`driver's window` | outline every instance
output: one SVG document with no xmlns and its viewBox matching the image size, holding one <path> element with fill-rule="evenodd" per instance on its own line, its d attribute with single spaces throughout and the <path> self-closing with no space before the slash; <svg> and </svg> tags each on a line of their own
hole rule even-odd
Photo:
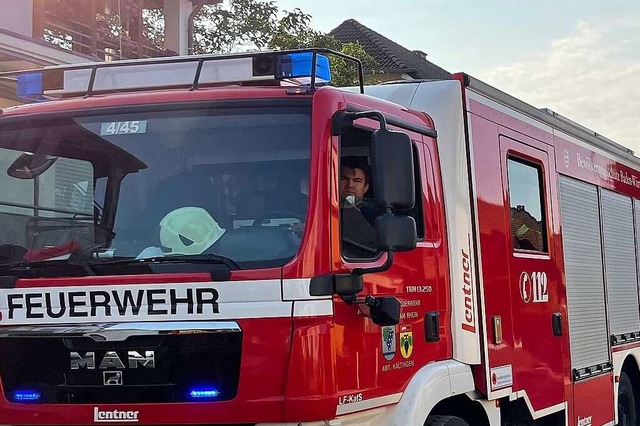
<svg viewBox="0 0 640 426">
<path fill-rule="evenodd" d="M 377 246 L 375 226 L 376 218 L 385 212 L 374 203 L 374 188 L 372 182 L 371 157 L 370 158 L 372 132 L 361 128 L 352 128 L 345 132 L 341 139 L 339 173 L 339 190 L 341 229 L 341 243 L 342 255 L 347 259 L 370 259 L 377 258 L 379 254 Z M 413 208 L 406 210 L 394 210 L 393 214 L 412 216 L 415 221 L 419 240 L 424 238 L 425 232 L 422 203 L 422 196 L 420 172 L 420 159 L 415 143 L 413 148 L 414 158 L 416 201 Z"/>
<path fill-rule="evenodd" d="M 371 132 L 363 129 L 353 128 L 346 132 L 341 139 L 341 156 L 339 166 L 339 195 L 341 226 L 341 234 L 342 252 L 345 258 L 361 259 L 372 258 L 378 256 L 375 228 L 375 218 L 383 212 L 374 205 L 373 197 L 372 175 L 370 163 L 370 150 Z"/>
</svg>

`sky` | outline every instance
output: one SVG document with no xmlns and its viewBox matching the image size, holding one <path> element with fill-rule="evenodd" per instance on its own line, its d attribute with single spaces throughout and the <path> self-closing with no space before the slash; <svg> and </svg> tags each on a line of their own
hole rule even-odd
<svg viewBox="0 0 640 426">
<path fill-rule="evenodd" d="M 422 50 L 428 54 L 428 60 L 451 72 L 465 72 L 536 107 L 549 108 L 612 140 L 631 148 L 640 156 L 640 0 L 535 0 L 396 0 L 391 2 L 379 0 L 325 0 L 321 1 L 275 0 L 281 11 L 298 8 L 312 16 L 311 27 L 326 33 L 348 19 L 353 19 L 410 50 Z"/>
</svg>

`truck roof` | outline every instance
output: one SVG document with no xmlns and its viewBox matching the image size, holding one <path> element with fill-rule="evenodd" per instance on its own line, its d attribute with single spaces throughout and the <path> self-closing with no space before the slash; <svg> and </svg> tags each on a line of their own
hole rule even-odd
<svg viewBox="0 0 640 426">
<path fill-rule="evenodd" d="M 640 158 L 636 156 L 632 150 L 586 127 L 547 108 L 540 109 L 477 79 L 465 73 L 454 74 L 454 79 L 467 90 L 476 93 L 484 98 L 504 107 L 521 114 L 531 120 L 549 127 L 549 130 L 563 132 L 607 153 L 612 157 L 633 164 L 636 168 L 640 167 Z M 396 81 L 374 86 L 367 86 L 365 92 L 417 110 L 432 114 L 434 111 L 429 111 L 428 92 L 427 86 L 438 81 L 432 80 L 415 80 L 413 81 Z M 354 91 L 358 88 L 352 87 L 347 90 Z M 452 80 L 439 80 L 443 82 Z"/>
<path fill-rule="evenodd" d="M 640 158 L 637 157 L 632 150 L 582 125 L 558 113 L 547 108 L 537 108 L 475 78 L 463 73 L 453 75 L 458 79 L 468 88 L 495 101 L 518 111 L 534 119 L 549 125 L 553 128 L 560 130 L 610 153 L 624 158 L 635 163 L 636 165 L 640 165 Z"/>
</svg>

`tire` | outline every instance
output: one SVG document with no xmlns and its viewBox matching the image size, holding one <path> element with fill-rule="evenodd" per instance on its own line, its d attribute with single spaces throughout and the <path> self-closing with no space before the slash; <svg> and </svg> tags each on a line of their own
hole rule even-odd
<svg viewBox="0 0 640 426">
<path fill-rule="evenodd" d="M 635 398 L 632 385 L 628 375 L 623 371 L 620 376 L 620 381 L 618 387 L 618 425 L 623 426 L 636 426 L 636 409 Z"/>
<path fill-rule="evenodd" d="M 441 415 L 432 415 L 427 418 L 424 426 L 469 426 L 469 424 L 464 420 L 458 417 L 453 416 Z"/>
</svg>

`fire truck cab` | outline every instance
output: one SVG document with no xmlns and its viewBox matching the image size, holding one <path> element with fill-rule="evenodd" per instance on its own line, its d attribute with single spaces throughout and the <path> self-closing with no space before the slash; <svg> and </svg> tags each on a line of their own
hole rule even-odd
<svg viewBox="0 0 640 426">
<path fill-rule="evenodd" d="M 539 110 L 461 73 L 453 79 L 363 87 L 362 66 L 355 60 L 360 86 L 349 90 L 332 87 L 329 55 L 343 62 L 354 59 L 322 49 L 83 64 L 14 74 L 20 95 L 36 102 L 1 112 L 0 121 L 0 424 L 91 424 L 98 423 L 260 425 L 399 425 L 635 424 L 640 391 L 640 317 L 638 304 L 636 199 L 640 199 L 640 162 L 630 151 L 550 111 Z"/>
</svg>

